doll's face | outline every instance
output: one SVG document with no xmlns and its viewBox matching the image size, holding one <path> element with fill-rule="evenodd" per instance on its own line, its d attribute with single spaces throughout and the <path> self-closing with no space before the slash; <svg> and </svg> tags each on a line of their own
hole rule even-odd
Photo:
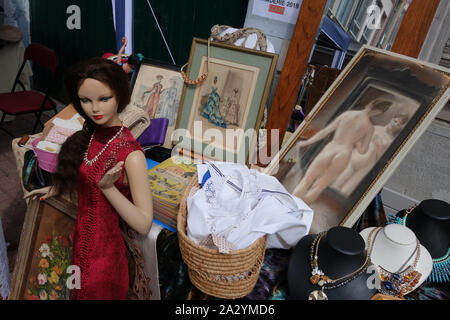
<svg viewBox="0 0 450 320">
<path fill-rule="evenodd" d="M 104 83 L 92 78 L 87 78 L 82 83 L 78 91 L 81 106 L 88 117 L 94 121 L 98 126 L 107 127 L 121 125 L 121 122 L 118 116 L 117 109 L 118 111 L 118 103 L 114 93 L 110 87 Z"/>
</svg>

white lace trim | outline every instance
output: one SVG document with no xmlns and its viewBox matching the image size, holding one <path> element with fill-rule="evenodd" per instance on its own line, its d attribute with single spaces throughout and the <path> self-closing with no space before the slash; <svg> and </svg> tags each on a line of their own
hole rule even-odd
<svg viewBox="0 0 450 320">
<path fill-rule="evenodd" d="M 262 198 L 262 190 L 257 181 L 256 171 L 249 171 L 247 175 L 241 177 L 242 185 L 237 185 L 230 180 L 240 180 L 235 177 L 225 177 L 218 168 L 210 164 L 209 169 L 211 176 L 205 183 L 203 187 L 206 201 L 209 205 L 210 209 L 209 213 L 206 217 L 206 221 L 210 234 L 200 242 L 201 245 L 212 248 L 216 248 L 222 253 L 229 253 L 232 249 L 232 243 L 226 240 L 229 235 L 234 232 L 239 230 L 242 226 L 254 212 L 248 211 L 240 215 L 233 225 L 218 232 L 216 228 L 217 217 L 221 215 L 215 211 L 224 207 L 217 198 L 217 196 L 221 191 L 226 183 L 240 193 L 240 198 Z M 228 212 L 225 216 L 229 216 Z"/>
<path fill-rule="evenodd" d="M 268 246 L 275 248 L 283 248 L 287 249 L 293 247 L 303 235 L 308 233 L 312 221 L 313 211 L 299 199 L 294 197 L 287 192 L 278 181 L 271 177 L 265 176 L 254 170 L 249 170 L 246 166 L 218 163 L 206 163 L 201 166 L 201 171 L 210 172 L 210 177 L 203 183 L 203 187 L 190 197 L 187 227 L 188 236 L 197 243 L 217 250 L 224 253 L 240 249 L 247 247 L 264 234 L 268 234 Z M 274 218 L 275 214 L 280 219 Z"/>
<path fill-rule="evenodd" d="M 10 277 L 8 264 L 7 251 L 1 220 L 0 221 L 0 294 L 5 301 L 7 297 L 8 297 L 10 288 Z"/>
</svg>

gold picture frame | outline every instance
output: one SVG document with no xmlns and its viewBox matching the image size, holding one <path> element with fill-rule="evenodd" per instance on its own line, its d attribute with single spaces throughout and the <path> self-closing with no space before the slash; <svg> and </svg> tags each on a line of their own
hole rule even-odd
<svg viewBox="0 0 450 320">
<path fill-rule="evenodd" d="M 450 73 L 449 69 L 376 48 L 364 46 L 349 63 L 264 171 L 266 174 L 275 175 L 288 191 L 304 200 L 315 212 L 311 233 L 321 232 L 337 225 L 349 227 L 353 226 L 410 149 L 450 98 Z"/>
<path fill-rule="evenodd" d="M 179 111 L 176 124 L 176 129 L 185 129 L 174 136 L 172 140 L 178 147 L 192 152 L 207 159 L 244 163 L 248 164 L 250 156 L 256 147 L 257 134 L 263 115 L 278 56 L 276 54 L 219 43 L 211 42 L 208 49 L 208 40 L 194 38 L 192 43 L 188 66 L 187 75 L 192 79 L 196 79 L 207 71 L 208 76 L 205 81 L 196 86 L 184 85 Z M 208 129 L 215 130 L 221 138 L 211 137 L 206 133 Z M 227 134 L 232 132 L 236 133 L 237 144 L 234 137 L 227 139 Z M 201 123 L 201 130 L 196 124 Z M 255 134 L 244 136 L 249 132 Z"/>
</svg>

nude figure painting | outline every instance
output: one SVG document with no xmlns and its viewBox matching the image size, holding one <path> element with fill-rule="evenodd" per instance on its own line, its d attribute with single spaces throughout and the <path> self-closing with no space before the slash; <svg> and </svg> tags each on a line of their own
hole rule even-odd
<svg viewBox="0 0 450 320">
<path fill-rule="evenodd" d="M 396 167 L 448 100 L 450 95 L 450 75 L 447 69 L 386 51 L 369 47 L 363 47 L 347 66 L 266 169 L 265 173 L 275 175 L 290 193 L 300 198 L 315 211 L 311 233 L 321 232 L 333 226 L 342 225 L 350 227 L 356 223 L 362 213 L 377 194 Z"/>
</svg>

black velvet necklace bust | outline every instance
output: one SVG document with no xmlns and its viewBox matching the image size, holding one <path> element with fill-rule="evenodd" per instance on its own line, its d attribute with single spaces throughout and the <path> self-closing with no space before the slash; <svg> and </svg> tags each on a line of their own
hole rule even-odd
<svg viewBox="0 0 450 320">
<path fill-rule="evenodd" d="M 429 199 L 423 201 L 410 212 L 406 218 L 406 226 L 412 230 L 421 243 L 429 252 L 433 259 L 439 258 L 446 254 L 450 244 L 450 205 L 444 201 L 433 199 Z M 402 210 L 399 214 L 402 218 L 404 214 Z"/>
<path fill-rule="evenodd" d="M 349 228 L 341 227 L 333 227 L 325 234 L 320 242 L 318 250 L 318 263 L 320 268 L 326 275 L 332 279 L 337 279 L 350 274 L 360 268 L 366 260 L 365 243 L 362 237 L 355 231 Z M 319 285 L 314 285 L 310 282 L 311 272 L 310 250 L 312 242 L 317 235 L 308 235 L 301 239 L 294 249 L 290 258 L 288 270 L 288 279 L 289 299 L 307 300 L 310 293 L 316 290 L 320 290 Z M 360 276 L 349 282 L 345 285 L 334 289 L 324 290 L 329 300 L 368 300 L 376 293 L 376 289 L 369 289 L 367 283 L 371 273 L 363 272 Z"/>
</svg>

